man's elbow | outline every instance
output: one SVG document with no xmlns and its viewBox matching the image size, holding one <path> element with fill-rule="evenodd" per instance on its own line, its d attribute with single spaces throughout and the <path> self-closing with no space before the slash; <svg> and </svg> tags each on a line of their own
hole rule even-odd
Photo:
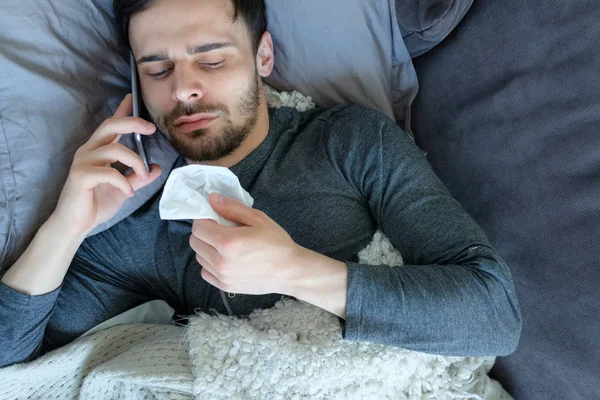
<svg viewBox="0 0 600 400">
<path fill-rule="evenodd" d="M 492 328 L 493 336 L 496 340 L 494 352 L 496 356 L 506 356 L 514 353 L 518 345 L 522 329 L 522 320 L 517 300 L 515 296 L 508 293 L 504 290 L 502 290 L 505 300 L 497 305 L 495 315 L 490 325 Z"/>
<path fill-rule="evenodd" d="M 41 342 L 35 350 L 27 351 L 27 346 L 23 346 L 23 343 L 17 343 L 6 341 L 0 348 L 0 368 L 10 367 L 11 366 L 32 361 L 44 354 Z"/>
<path fill-rule="evenodd" d="M 515 317 L 508 323 L 504 324 L 500 331 L 502 336 L 501 343 L 497 350 L 497 356 L 507 356 L 515 352 L 518 346 L 519 341 L 521 333 L 522 325 L 521 319 Z"/>
<path fill-rule="evenodd" d="M 488 254 L 478 259 L 477 275 L 486 299 L 483 304 L 485 308 L 481 310 L 485 315 L 484 322 L 487 328 L 487 336 L 489 340 L 487 344 L 488 355 L 495 356 L 506 356 L 514 353 L 518 345 L 522 328 L 522 321 L 520 309 L 513 281 L 507 263 L 495 254 Z"/>
</svg>

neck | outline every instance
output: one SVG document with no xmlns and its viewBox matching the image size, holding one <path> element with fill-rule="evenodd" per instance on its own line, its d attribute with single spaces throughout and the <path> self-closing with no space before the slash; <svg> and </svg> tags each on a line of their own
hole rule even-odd
<svg viewBox="0 0 600 400">
<path fill-rule="evenodd" d="M 270 126 L 267 104 L 263 89 L 261 87 L 261 103 L 259 107 L 259 113 L 256 125 L 242 144 L 232 154 L 217 160 L 198 163 L 187 161 L 191 164 L 196 164 L 218 166 L 230 168 L 232 167 L 244 159 L 257 148 L 259 147 L 268 135 Z"/>
</svg>

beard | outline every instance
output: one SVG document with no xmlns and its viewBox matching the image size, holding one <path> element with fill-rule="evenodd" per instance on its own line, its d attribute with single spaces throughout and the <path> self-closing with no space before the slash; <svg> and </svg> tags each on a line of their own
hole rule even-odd
<svg viewBox="0 0 600 400">
<path fill-rule="evenodd" d="M 241 96 L 235 108 L 240 122 L 234 123 L 231 118 L 231 113 L 228 107 L 221 103 L 211 105 L 198 103 L 190 104 L 179 103 L 167 116 L 158 116 L 150 113 L 157 126 L 169 140 L 174 149 L 191 162 L 198 162 L 216 161 L 229 155 L 239 148 L 255 127 L 258 120 L 260 98 L 259 73 L 255 70 L 255 76 L 250 86 Z M 208 127 L 188 132 L 178 132 L 174 124 L 176 120 L 182 116 L 197 114 L 198 113 L 212 113 L 221 114 L 218 118 L 223 126 L 215 132 L 215 128 Z"/>
</svg>

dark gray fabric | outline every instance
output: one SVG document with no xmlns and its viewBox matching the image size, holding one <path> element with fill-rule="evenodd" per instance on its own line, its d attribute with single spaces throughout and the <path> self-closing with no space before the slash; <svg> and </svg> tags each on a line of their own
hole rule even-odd
<svg viewBox="0 0 600 400">
<path fill-rule="evenodd" d="M 411 57 L 416 57 L 423 54 L 433 48 L 445 38 L 457 25 L 462 19 L 472 5 L 473 0 L 395 0 L 396 8 L 396 14 L 402 36 L 407 49 Z"/>
<path fill-rule="evenodd" d="M 600 87 L 600 8 L 597 1 L 541 1 L 501 0 L 475 3 L 461 24 L 436 50 L 414 60 L 422 89 L 414 106 L 413 121 L 418 143 L 428 150 L 431 164 L 450 190 L 482 226 L 511 267 L 522 309 L 524 328 L 519 347 L 511 357 L 499 359 L 492 373 L 518 399 L 600 399 L 600 375 L 597 370 L 600 357 L 600 289 Z"/>
<path fill-rule="evenodd" d="M 455 355 L 494 355 L 511 353 L 517 344 L 520 328 L 520 317 L 508 266 L 491 247 L 480 229 L 451 196 L 434 174 L 422 153 L 394 122 L 380 113 L 353 106 L 341 106 L 327 111 L 319 110 L 303 113 L 287 108 L 270 112 L 271 129 L 265 141 L 245 159 L 231 168 L 254 199 L 254 205 L 279 223 L 299 245 L 348 263 L 348 298 L 344 337 L 349 340 L 378 342 L 433 353 Z M 152 299 L 163 299 L 180 314 L 191 314 L 195 309 L 227 313 L 218 291 L 211 288 L 200 276 L 200 267 L 189 244 L 192 221 L 161 221 L 158 210 L 159 194 L 132 215 L 108 230 L 86 239 L 69 270 L 55 304 L 56 292 L 33 298 L 0 285 L 0 366 L 25 359 L 39 346 L 45 333 L 46 350 L 67 343 L 102 321 Z M 403 256 L 406 267 L 373 266 L 357 264 L 357 253 L 370 243 L 378 225 Z M 265 296 L 238 295 L 227 302 L 235 315 L 247 315 L 256 308 L 271 307 L 282 296 L 273 294 Z"/>
</svg>

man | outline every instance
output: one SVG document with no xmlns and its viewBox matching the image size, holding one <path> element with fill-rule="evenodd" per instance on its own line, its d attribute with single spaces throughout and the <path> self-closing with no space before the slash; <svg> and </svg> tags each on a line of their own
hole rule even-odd
<svg viewBox="0 0 600 400">
<path fill-rule="evenodd" d="M 0 366 L 25 361 L 71 341 L 101 322 L 152 299 L 163 299 L 180 314 L 192 314 L 196 309 L 243 316 L 258 308 L 269 308 L 284 295 L 301 299 L 329 311 L 344 319 L 344 339 L 378 342 L 414 350 L 450 355 L 505 355 L 515 350 L 520 331 L 520 315 L 509 270 L 481 231 L 437 179 L 420 151 L 392 121 L 380 113 L 348 105 L 302 113 L 288 108 L 268 110 L 260 78 L 270 75 L 274 64 L 273 45 L 266 26 L 263 0 L 115 0 L 115 9 L 124 40 L 135 53 L 144 100 L 155 124 L 131 116 L 131 96 L 126 97 L 112 118 L 105 121 L 77 153 L 55 211 L 38 232 L 28 249 L 3 277 L 0 287 Z M 116 214 L 128 198 L 165 172 L 154 164 L 148 173 L 140 157 L 117 141 L 132 131 L 151 136 L 158 127 L 180 154 L 175 168 L 192 162 L 229 167 L 255 200 L 254 210 L 213 193 L 210 204 L 220 214 L 242 226 L 225 228 L 212 221 L 161 221 L 158 210 L 160 192 L 129 217 L 105 231 L 85 239 L 89 233 Z M 357 264 L 357 253 L 368 244 L 379 226 L 403 255 L 407 267 L 372 266 Z M 110 166 L 118 161 L 134 171 L 125 177 Z"/>
</svg>

